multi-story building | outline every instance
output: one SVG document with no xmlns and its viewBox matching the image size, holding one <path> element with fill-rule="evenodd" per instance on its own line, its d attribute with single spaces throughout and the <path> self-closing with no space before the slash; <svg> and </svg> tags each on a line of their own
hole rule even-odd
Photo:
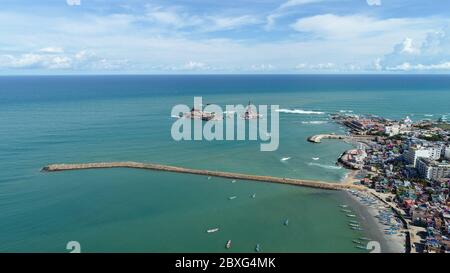
<svg viewBox="0 0 450 273">
<path fill-rule="evenodd" d="M 404 154 L 404 158 L 407 162 L 415 167 L 416 167 L 416 165 L 418 158 L 430 158 L 430 150 L 422 148 L 418 148 L 410 147 Z"/>
<path fill-rule="evenodd" d="M 450 163 L 446 162 L 439 162 L 425 158 L 419 158 L 417 161 L 416 167 L 421 177 L 432 180 L 436 180 L 438 179 L 450 177 Z"/>
<path fill-rule="evenodd" d="M 412 147 L 407 150 L 404 154 L 404 158 L 408 163 L 414 165 L 412 166 L 416 167 L 417 161 L 420 158 L 425 158 L 433 160 L 437 160 L 441 158 L 442 151 L 442 147 L 440 146 L 433 146 L 429 147 L 422 147 L 418 148 Z"/>
<path fill-rule="evenodd" d="M 444 157 L 446 160 L 450 160 L 450 146 L 445 148 Z"/>
</svg>

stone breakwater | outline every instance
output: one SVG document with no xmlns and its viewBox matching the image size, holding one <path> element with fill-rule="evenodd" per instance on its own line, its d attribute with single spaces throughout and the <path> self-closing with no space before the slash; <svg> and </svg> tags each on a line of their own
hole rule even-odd
<svg viewBox="0 0 450 273">
<path fill-rule="evenodd" d="M 325 134 L 317 134 L 319 135 L 314 135 L 307 138 L 307 141 L 314 143 L 321 143 L 322 138 L 323 139 L 335 139 L 342 140 L 350 142 L 360 142 L 364 143 L 370 141 L 371 141 L 376 137 L 372 136 L 368 136 L 362 135 L 361 136 L 357 135 L 345 135 Z"/>
<path fill-rule="evenodd" d="M 147 163 L 133 162 L 100 162 L 98 163 L 63 164 L 52 164 L 44 167 L 41 171 L 51 172 L 88 169 L 111 168 L 130 168 L 151 170 L 191 174 L 209 176 L 220 177 L 232 179 L 248 180 L 255 181 L 275 183 L 286 184 L 331 190 L 347 190 L 349 189 L 366 191 L 364 186 L 348 184 L 344 184 L 321 181 L 287 178 L 267 176 L 253 175 L 237 173 L 194 169 L 173 166 Z"/>
</svg>

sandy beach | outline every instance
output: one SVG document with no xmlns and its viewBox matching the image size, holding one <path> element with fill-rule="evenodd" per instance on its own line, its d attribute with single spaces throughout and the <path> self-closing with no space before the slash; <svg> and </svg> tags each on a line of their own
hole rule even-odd
<svg viewBox="0 0 450 273">
<path fill-rule="evenodd" d="M 366 204 L 363 198 L 373 198 L 368 192 L 357 192 L 356 195 L 344 190 L 343 194 L 347 204 L 347 209 L 352 211 L 356 216 L 355 220 L 358 221 L 363 229 L 366 236 L 372 240 L 380 243 L 381 251 L 383 253 L 404 253 L 405 251 L 404 244 L 405 246 L 405 236 L 401 229 L 396 233 L 391 235 L 385 234 L 385 229 L 389 228 L 389 226 L 381 222 L 377 217 L 382 212 L 391 211 L 381 201 L 374 199 L 374 205 L 370 205 Z"/>
</svg>

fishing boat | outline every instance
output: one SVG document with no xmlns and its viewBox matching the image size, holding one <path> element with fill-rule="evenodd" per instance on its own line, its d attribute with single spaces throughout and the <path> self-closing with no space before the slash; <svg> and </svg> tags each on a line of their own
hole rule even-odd
<svg viewBox="0 0 450 273">
<path fill-rule="evenodd" d="M 208 228 L 207 233 L 213 233 L 219 231 L 219 228 L 211 228 L 213 229 L 209 229 Z"/>
<path fill-rule="evenodd" d="M 359 224 L 359 222 L 354 220 L 350 220 L 349 223 L 358 224 Z"/>
<path fill-rule="evenodd" d="M 358 224 L 349 223 L 349 226 L 354 227 L 360 227 L 360 225 Z"/>
<path fill-rule="evenodd" d="M 256 194 L 254 194 L 250 197 L 255 198 L 256 198 Z"/>
<path fill-rule="evenodd" d="M 256 244 L 255 250 L 256 252 L 260 252 L 261 251 L 260 244 Z"/>
<path fill-rule="evenodd" d="M 351 227 L 352 230 L 363 231 L 363 229 L 359 227 Z"/>
<path fill-rule="evenodd" d="M 227 248 L 225 249 L 230 249 L 231 247 L 232 241 L 230 240 L 228 240 L 225 247 Z"/>
<path fill-rule="evenodd" d="M 289 223 L 289 219 L 287 219 L 284 221 L 284 225 L 287 226 Z"/>
<path fill-rule="evenodd" d="M 313 157 L 312 159 L 316 161 L 319 160 L 319 157 Z"/>
<path fill-rule="evenodd" d="M 227 199 L 231 200 L 236 199 L 238 197 L 236 196 L 232 196 Z"/>
<path fill-rule="evenodd" d="M 347 217 L 352 217 L 353 218 L 357 216 L 353 214 L 352 214 L 347 214 Z"/>
<path fill-rule="evenodd" d="M 361 245 L 356 245 L 355 247 L 360 249 L 364 249 L 367 250 L 366 247 L 365 247 Z"/>
<path fill-rule="evenodd" d="M 353 243 L 361 245 L 364 244 L 360 241 L 356 240 L 352 240 Z"/>
</svg>

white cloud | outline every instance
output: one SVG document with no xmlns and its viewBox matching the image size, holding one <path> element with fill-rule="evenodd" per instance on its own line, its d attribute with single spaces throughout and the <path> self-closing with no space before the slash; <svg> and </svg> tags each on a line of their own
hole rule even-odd
<svg viewBox="0 0 450 273">
<path fill-rule="evenodd" d="M 252 25 L 256 24 L 261 23 L 261 20 L 254 16 L 248 15 L 244 15 L 235 17 L 215 16 L 210 16 L 206 18 L 212 23 L 208 24 L 205 24 L 204 28 L 202 29 L 205 31 L 215 31 L 235 29 L 241 27 L 241 26 Z"/>
<path fill-rule="evenodd" d="M 417 46 L 414 46 L 414 40 L 410 38 L 405 38 L 403 42 L 396 44 L 391 52 L 380 59 L 379 64 L 383 69 L 393 71 L 446 71 L 450 70 L 450 28 L 438 31 L 429 32 L 424 40 L 424 41 Z"/>
<path fill-rule="evenodd" d="M 203 70 L 208 68 L 208 67 L 205 63 L 201 62 L 190 61 L 184 65 L 183 66 L 182 68 L 185 70 Z"/>
<path fill-rule="evenodd" d="M 381 6 L 382 3 L 381 0 L 366 0 L 367 4 L 370 6 Z"/>
<path fill-rule="evenodd" d="M 283 3 L 266 17 L 266 27 L 265 25 L 266 30 L 270 30 L 275 24 L 277 19 L 278 19 L 284 16 L 289 13 L 289 9 L 298 6 L 321 2 L 325 0 L 287 0 L 289 1 Z"/>
<path fill-rule="evenodd" d="M 28 53 L 17 55 L 5 54 L 0 56 L 0 68 L 7 69 L 33 69 L 56 70 L 78 69 L 79 70 L 112 70 L 125 68 L 129 64 L 127 60 L 114 59 L 110 60 L 104 58 L 100 58 L 94 53 L 92 51 L 84 50 L 79 51 L 72 54 L 63 54 L 64 50 L 41 50 L 36 53 Z"/>
<path fill-rule="evenodd" d="M 72 6 L 77 6 L 81 5 L 81 0 L 66 0 L 67 5 Z"/>
<path fill-rule="evenodd" d="M 327 62 L 323 63 L 317 63 L 313 64 L 303 63 L 298 64 L 294 67 L 298 70 L 315 70 L 313 71 L 320 70 L 339 70 L 339 67 L 334 63 L 330 62 Z"/>
<path fill-rule="evenodd" d="M 3 55 L 3 60 L 0 66 L 8 68 L 35 68 L 58 69 L 67 69 L 71 67 L 71 58 L 64 56 L 58 56 L 42 54 L 29 53 L 23 54 L 19 56 L 7 55 Z"/>
<path fill-rule="evenodd" d="M 182 12 L 178 7 L 172 7 L 166 8 L 158 6 L 147 5 L 147 11 L 144 18 L 140 19 L 146 20 L 150 20 L 151 22 L 179 29 L 179 28 L 183 28 L 201 25 L 204 23 L 203 19 L 197 16 L 192 16 L 186 12 Z M 135 18 L 138 20 L 140 18 Z"/>
<path fill-rule="evenodd" d="M 256 24 L 262 21 L 255 16 L 251 15 L 240 15 L 234 16 L 218 14 L 210 15 L 204 15 L 200 16 L 196 15 L 192 15 L 178 7 L 164 7 L 147 5 L 147 11 L 144 17 L 135 18 L 136 21 L 149 21 L 156 24 L 176 29 L 193 28 L 203 32 L 229 30 L 239 28 L 243 26 Z"/>
<path fill-rule="evenodd" d="M 422 23 L 419 19 L 398 18 L 384 19 L 379 19 L 360 14 L 343 16 L 331 14 L 322 14 L 298 19 L 291 27 L 295 30 L 301 32 L 308 32 L 313 34 L 319 38 L 324 38 L 328 39 L 333 38 L 345 39 L 354 38 L 358 38 L 371 35 L 371 36 L 383 34 L 385 32 L 391 32 L 400 29 L 409 28 Z"/>
<path fill-rule="evenodd" d="M 46 48 L 42 48 L 38 51 L 44 53 L 56 54 L 63 53 L 64 51 L 64 49 L 59 47 L 44 47 Z"/>
<path fill-rule="evenodd" d="M 275 69 L 275 66 L 271 64 L 254 64 L 250 66 L 250 70 L 253 71 L 270 71 Z"/>
</svg>

